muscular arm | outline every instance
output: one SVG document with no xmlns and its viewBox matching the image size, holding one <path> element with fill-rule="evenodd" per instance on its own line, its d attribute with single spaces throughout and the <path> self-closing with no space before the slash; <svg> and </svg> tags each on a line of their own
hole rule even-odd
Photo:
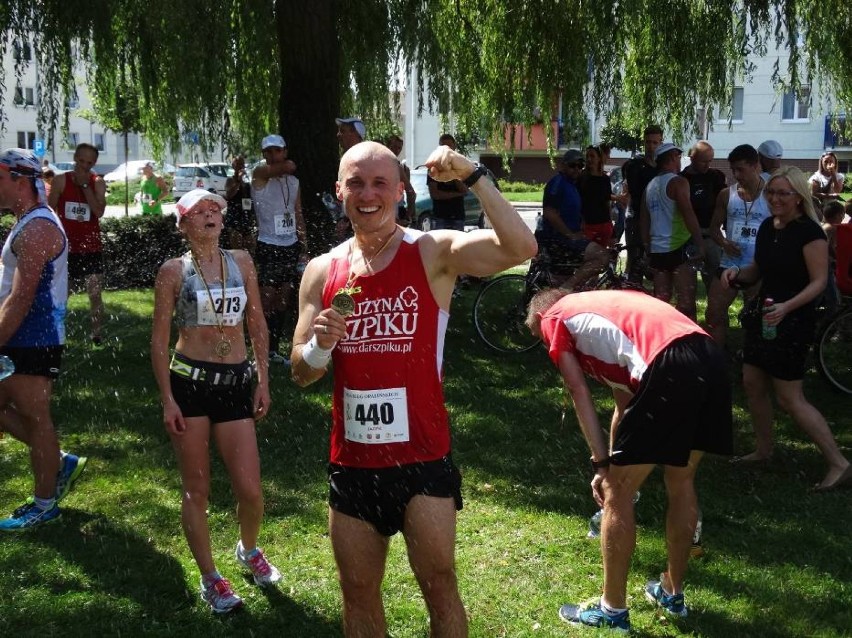
<svg viewBox="0 0 852 638">
<path fill-rule="evenodd" d="M 561 234 L 571 239 L 578 239 L 582 238 L 582 233 L 573 231 L 565 224 L 556 208 L 549 206 L 543 206 L 542 215 L 554 229 Z"/>
<path fill-rule="evenodd" d="M 598 460 L 603 460 L 609 456 L 609 447 L 599 422 L 591 392 L 586 381 L 578 360 L 573 354 L 566 352 L 561 352 L 559 358 L 559 367 L 566 388 L 571 396 L 581 430 L 587 442 L 593 457 Z"/>
<path fill-rule="evenodd" d="M 326 372 L 326 368 L 314 368 L 305 362 L 302 355 L 305 346 L 315 335 L 319 347 L 328 350 L 333 349 L 346 334 L 346 326 L 344 318 L 331 308 L 323 308 L 322 293 L 332 256 L 328 253 L 310 261 L 304 273 L 299 293 L 299 315 L 293 338 L 293 347 L 291 355 L 291 372 L 293 380 L 300 386 L 304 387 L 320 379 Z"/>
<path fill-rule="evenodd" d="M 685 224 L 691 235 L 693 243 L 698 248 L 700 256 L 703 256 L 703 243 L 701 233 L 700 225 L 694 212 L 690 198 L 689 182 L 685 178 L 678 176 L 670 181 L 667 188 L 668 194 L 676 203 L 677 209 L 684 219 Z"/>
<path fill-rule="evenodd" d="M 451 231 L 436 232 L 433 236 L 434 244 L 427 243 L 426 265 L 432 281 L 446 274 L 450 287 L 456 276 L 460 273 L 482 276 L 490 275 L 523 262 L 536 254 L 537 246 L 534 236 L 512 205 L 506 200 L 487 176 L 482 176 L 471 188 L 479 200 L 492 226 L 492 230 L 477 230 L 467 233 Z M 432 177 L 440 181 L 467 178 L 476 167 L 467 158 L 445 147 L 439 147 L 426 161 Z"/>
<path fill-rule="evenodd" d="M 293 161 L 288 159 L 282 162 L 274 164 L 262 164 L 257 166 L 252 173 L 252 184 L 261 189 L 269 179 L 286 175 L 295 174 L 296 166 Z"/>
<path fill-rule="evenodd" d="M 14 240 L 12 249 L 17 256 L 17 265 L 14 274 L 10 293 L 0 305 L 0 345 L 4 345 L 14 336 L 33 304 L 40 279 L 46 264 L 62 252 L 65 241 L 62 234 L 55 224 L 45 219 L 34 219 L 27 224 Z"/>
<path fill-rule="evenodd" d="M 722 247 L 727 254 L 736 255 L 740 252 L 738 246 L 724 236 L 722 230 L 726 224 L 727 214 L 727 206 L 729 201 L 730 191 L 727 188 L 719 193 L 717 197 L 713 215 L 709 227 L 711 237 L 715 243 Z"/>
<path fill-rule="evenodd" d="M 65 213 L 57 210 L 60 197 L 65 187 L 65 182 L 67 173 L 64 173 L 54 176 L 48 198 L 48 206 L 56 212 L 60 216 Z"/>
</svg>

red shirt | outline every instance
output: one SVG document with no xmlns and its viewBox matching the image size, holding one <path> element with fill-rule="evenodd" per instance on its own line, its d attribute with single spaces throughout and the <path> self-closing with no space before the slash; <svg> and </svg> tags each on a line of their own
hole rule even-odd
<svg viewBox="0 0 852 638">
<path fill-rule="evenodd" d="M 667 303 L 640 292 L 632 291 L 591 291 L 566 295 L 544 313 L 541 323 L 542 337 L 549 350 L 550 357 L 558 366 L 559 352 L 570 352 L 577 358 L 584 373 L 609 386 L 625 390 L 635 394 L 645 372 L 658 354 L 676 340 L 691 334 L 707 334 L 695 323 Z"/>
<path fill-rule="evenodd" d="M 442 361 L 444 340 L 449 314 L 440 308 L 432 294 L 417 242 L 420 231 L 406 230 L 397 252 L 390 264 L 378 273 L 357 278 L 353 285 L 362 289 L 353 295 L 356 305 L 354 314 L 346 319 L 347 335 L 333 350 L 334 386 L 330 456 L 333 463 L 362 468 L 380 468 L 439 459 L 450 452 L 449 422 L 442 391 Z M 349 254 L 332 260 L 322 298 L 325 307 L 329 307 L 334 294 L 346 284 L 349 271 Z"/>
<path fill-rule="evenodd" d="M 64 188 L 59 197 L 56 213 L 63 225 L 68 239 L 70 253 L 97 253 L 102 251 L 99 219 L 90 208 L 82 189 L 74 183 L 73 172 L 65 173 Z M 90 174 L 89 179 L 89 190 L 94 189 L 96 175 Z"/>
</svg>

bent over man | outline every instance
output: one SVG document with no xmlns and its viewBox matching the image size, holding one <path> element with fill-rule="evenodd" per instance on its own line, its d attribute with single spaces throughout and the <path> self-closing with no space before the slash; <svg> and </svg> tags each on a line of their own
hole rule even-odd
<svg viewBox="0 0 852 638">
<path fill-rule="evenodd" d="M 533 333 L 542 338 L 573 400 L 578 420 L 591 451 L 593 497 L 604 510 L 601 529 L 604 581 L 601 599 L 586 606 L 564 605 L 558 614 L 566 622 L 630 631 L 626 589 L 628 572 L 636 538 L 633 497 L 656 464 L 664 465 L 668 505 L 666 519 L 668 566 L 659 579 L 647 584 L 645 595 L 671 615 L 686 616 L 683 582 L 698 514 L 694 477 L 703 452 L 730 454 L 732 450 L 731 390 L 724 353 L 699 326 L 663 301 L 636 291 L 595 291 L 565 295 L 565 291 L 550 289 L 537 294 L 531 302 L 527 324 Z M 608 444 L 599 422 L 586 375 L 611 387 L 616 405 Z"/>
<path fill-rule="evenodd" d="M 447 146 L 439 147 L 426 161 L 431 176 L 439 181 L 460 180 L 477 195 L 494 228 L 466 233 L 447 229 L 425 233 L 396 225 L 397 205 L 403 193 L 398 161 L 388 148 L 366 141 L 347 150 L 341 161 L 335 192 L 353 226 L 354 237 L 308 263 L 300 293 L 300 309 L 292 356 L 294 379 L 303 386 L 322 378 L 331 359 L 335 368 L 329 477 L 330 533 L 342 590 L 344 630 L 347 636 L 386 636 L 381 587 L 390 537 L 401 530 L 407 545 L 409 559 L 429 610 L 432 637 L 467 636 L 467 619 L 458 591 L 454 561 L 456 510 L 461 509 L 460 476 L 450 454 L 449 424 L 442 393 L 443 346 L 453 288 L 460 272 L 483 277 L 524 261 L 536 253 L 535 237 L 489 179 L 480 179 L 487 172 Z"/>
</svg>

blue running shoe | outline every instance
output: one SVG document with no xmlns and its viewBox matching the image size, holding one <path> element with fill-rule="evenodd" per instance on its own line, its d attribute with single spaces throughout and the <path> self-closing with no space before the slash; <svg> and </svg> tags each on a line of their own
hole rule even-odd
<svg viewBox="0 0 852 638">
<path fill-rule="evenodd" d="M 55 503 L 49 510 L 43 510 L 37 507 L 34 502 L 29 502 L 16 509 L 10 517 L 4 520 L 0 521 L 0 531 L 5 532 L 18 532 L 37 527 L 51 522 L 57 520 L 61 515 L 61 511 Z"/>
<path fill-rule="evenodd" d="M 685 604 L 683 593 L 672 595 L 666 593 L 663 589 L 660 581 L 650 581 L 646 584 L 645 591 L 645 596 L 651 602 L 659 606 L 669 614 L 680 617 L 686 617 L 688 614 L 688 609 Z"/>
<path fill-rule="evenodd" d="M 602 611 L 599 600 L 578 605 L 574 604 L 566 604 L 561 606 L 559 610 L 559 616 L 563 621 L 573 624 L 578 624 L 597 628 L 601 628 L 623 633 L 629 633 L 631 629 L 628 610 L 612 616 Z"/>
<path fill-rule="evenodd" d="M 55 497 L 57 504 L 66 497 L 85 468 L 87 463 L 87 457 L 78 457 L 69 453 L 62 453 L 61 458 L 59 471 L 57 475 L 56 490 Z"/>
</svg>

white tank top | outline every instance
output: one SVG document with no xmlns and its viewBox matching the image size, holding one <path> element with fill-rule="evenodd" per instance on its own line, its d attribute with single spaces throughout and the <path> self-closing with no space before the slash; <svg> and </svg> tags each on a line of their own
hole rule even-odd
<svg viewBox="0 0 852 638">
<path fill-rule="evenodd" d="M 299 191 L 299 180 L 290 174 L 269 179 L 262 188 L 252 187 L 252 194 L 258 225 L 258 241 L 277 246 L 291 246 L 298 241 L 296 227 L 295 206 Z"/>
<path fill-rule="evenodd" d="M 755 246 L 757 231 L 762 221 L 771 214 L 762 187 L 758 196 L 753 202 L 745 202 L 738 193 L 736 184 L 729 187 L 729 195 L 727 209 L 727 218 L 725 232 L 727 239 L 737 244 L 741 254 L 736 257 L 723 252 L 719 267 L 726 268 L 736 266 L 741 268 L 750 264 L 754 258 Z"/>
</svg>

